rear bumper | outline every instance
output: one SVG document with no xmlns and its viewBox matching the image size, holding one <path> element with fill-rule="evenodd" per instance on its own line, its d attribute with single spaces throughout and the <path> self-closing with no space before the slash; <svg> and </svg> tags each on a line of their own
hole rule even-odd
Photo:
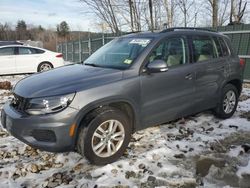
<svg viewBox="0 0 250 188">
<path fill-rule="evenodd" d="M 16 111 L 10 104 L 11 103 L 6 103 L 3 108 L 1 115 L 1 122 L 4 128 L 6 128 L 13 136 L 27 144 L 35 148 L 47 151 L 56 152 L 61 152 L 74 150 L 74 135 L 72 138 L 69 134 L 70 130 L 70 126 L 75 123 L 75 119 L 78 111 L 74 109 L 69 107 L 62 111 L 58 113 L 46 115 L 36 116 L 28 116 Z"/>
<path fill-rule="evenodd" d="M 60 67 L 65 65 L 64 60 L 63 58 L 59 58 L 52 60 L 53 67 L 56 68 Z"/>
</svg>

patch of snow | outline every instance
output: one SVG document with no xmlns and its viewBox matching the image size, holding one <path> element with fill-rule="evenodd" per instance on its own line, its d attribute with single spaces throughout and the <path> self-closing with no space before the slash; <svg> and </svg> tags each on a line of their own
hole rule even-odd
<svg viewBox="0 0 250 188">
<path fill-rule="evenodd" d="M 242 177 L 242 174 L 248 174 L 250 177 L 250 159 L 247 166 L 239 167 L 238 172 L 237 170 L 237 175 L 240 177 Z"/>
</svg>

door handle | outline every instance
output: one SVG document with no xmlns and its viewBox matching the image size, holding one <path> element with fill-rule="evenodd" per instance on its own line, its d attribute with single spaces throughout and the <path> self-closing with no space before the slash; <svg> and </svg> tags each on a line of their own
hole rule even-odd
<svg viewBox="0 0 250 188">
<path fill-rule="evenodd" d="M 190 80 L 194 79 L 193 78 L 192 74 L 190 73 L 191 74 L 187 74 L 185 77 L 185 79 Z"/>
</svg>

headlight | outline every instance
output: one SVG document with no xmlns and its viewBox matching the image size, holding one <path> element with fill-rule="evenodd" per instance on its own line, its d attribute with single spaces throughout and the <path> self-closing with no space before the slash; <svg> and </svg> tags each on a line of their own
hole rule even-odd
<svg viewBox="0 0 250 188">
<path fill-rule="evenodd" d="M 62 110 L 66 108 L 72 101 L 75 95 L 75 93 L 71 94 L 68 94 L 66 95 L 47 97 L 30 99 L 26 107 L 26 112 L 31 115 L 39 115 L 57 112 Z"/>
</svg>

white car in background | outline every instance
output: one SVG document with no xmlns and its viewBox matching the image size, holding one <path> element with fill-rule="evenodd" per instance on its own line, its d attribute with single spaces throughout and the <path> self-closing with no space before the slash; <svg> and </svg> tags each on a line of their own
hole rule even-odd
<svg viewBox="0 0 250 188">
<path fill-rule="evenodd" d="M 50 51 L 45 49 L 28 46 L 18 45 L 8 45 L 6 46 L 0 46 L 0 75 L 7 74 L 29 73 L 37 72 L 41 72 L 49 70 L 53 68 L 59 67 L 64 65 L 63 55 L 60 53 Z"/>
</svg>

